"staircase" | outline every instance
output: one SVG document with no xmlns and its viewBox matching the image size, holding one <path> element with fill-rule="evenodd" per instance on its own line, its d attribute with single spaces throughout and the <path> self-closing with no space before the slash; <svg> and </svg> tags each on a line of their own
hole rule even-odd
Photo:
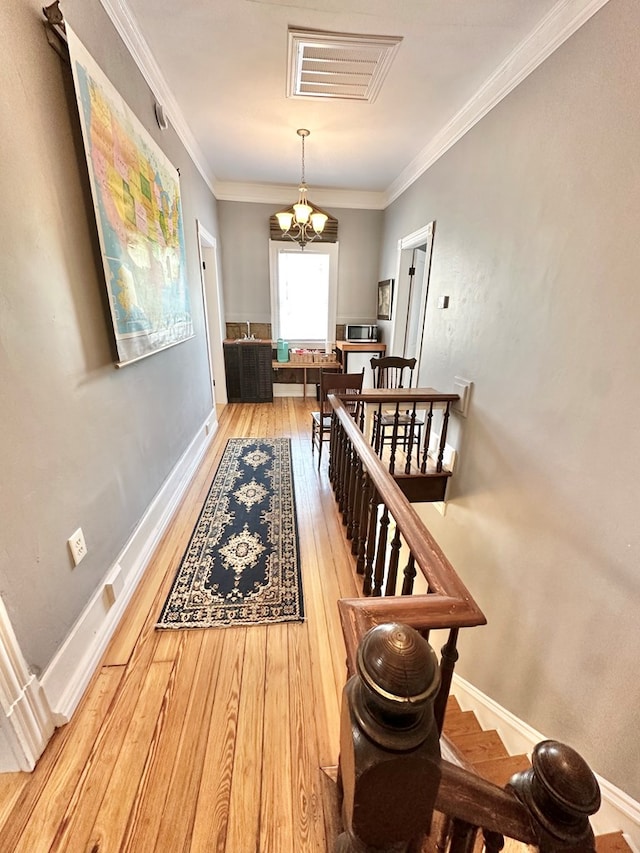
<svg viewBox="0 0 640 853">
<path fill-rule="evenodd" d="M 455 696 L 449 696 L 444 720 L 443 733 L 453 746 L 457 755 L 468 768 L 472 769 L 481 777 L 503 788 L 512 775 L 528 768 L 531 763 L 526 755 L 509 755 L 496 730 L 482 730 L 474 711 L 462 711 Z M 596 846 L 598 853 L 631 853 L 631 849 L 625 841 L 621 832 L 614 832 L 596 837 Z M 508 839 L 502 853 L 524 853 L 530 848 Z"/>
</svg>

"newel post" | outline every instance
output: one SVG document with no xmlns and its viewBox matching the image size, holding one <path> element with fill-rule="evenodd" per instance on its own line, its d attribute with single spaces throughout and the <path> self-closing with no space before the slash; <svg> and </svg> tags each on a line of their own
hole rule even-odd
<svg viewBox="0 0 640 853">
<path fill-rule="evenodd" d="M 433 712 L 433 702 L 439 687 L 438 663 L 433 648 L 413 629 L 398 622 L 374 627 L 362 638 L 357 655 L 357 672 L 345 685 L 342 702 L 340 767 L 343 795 L 342 817 L 345 830 L 336 842 L 335 853 L 407 853 L 430 828 L 432 812 L 440 782 L 440 756 L 439 735 Z"/>
<path fill-rule="evenodd" d="M 540 853 L 555 853 L 560 850 L 573 853 L 584 853 L 595 850 L 594 836 L 588 818 L 599 809 L 601 800 L 599 785 L 594 775 L 582 757 L 570 747 L 552 740 L 545 740 L 535 746 L 532 755 L 532 767 L 513 776 L 507 785 L 527 808 L 539 839 Z"/>
</svg>

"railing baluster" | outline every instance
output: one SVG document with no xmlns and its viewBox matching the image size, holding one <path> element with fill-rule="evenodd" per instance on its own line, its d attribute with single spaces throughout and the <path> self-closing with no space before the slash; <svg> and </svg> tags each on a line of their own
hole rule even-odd
<svg viewBox="0 0 640 853">
<path fill-rule="evenodd" d="M 374 578 L 374 585 L 372 593 L 373 597 L 378 597 L 382 595 L 382 586 L 385 572 L 386 554 L 388 531 L 390 521 L 388 508 L 385 505 L 379 525 L 378 540 L 377 545 Z"/>
<path fill-rule="evenodd" d="M 405 466 L 405 474 L 411 474 L 411 464 L 413 449 L 413 444 L 416 437 L 416 404 L 414 401 L 410 416 L 409 433 L 407 442 L 405 445 L 406 461 Z M 418 463 L 420 458 L 420 449 L 418 445 L 417 454 Z"/>
<path fill-rule="evenodd" d="M 343 518 L 343 525 L 346 524 L 346 512 L 348 497 L 348 485 L 350 469 L 350 464 L 352 452 L 352 444 L 348 436 L 345 435 L 345 444 L 342 462 L 340 495 L 339 504 L 339 508 Z"/>
<path fill-rule="evenodd" d="M 439 692 L 434 704 L 434 713 L 439 732 L 442 732 L 442 729 L 450 687 L 456 663 L 459 657 L 456 645 L 457 644 L 458 630 L 456 627 L 449 630 L 449 636 L 446 644 L 442 647 L 441 651 L 440 672 L 441 680 Z"/>
<path fill-rule="evenodd" d="M 352 449 L 349 459 L 349 465 L 347 473 L 347 496 L 345 512 L 346 530 L 346 536 L 347 540 L 353 540 L 353 531 L 355 511 L 356 489 L 356 465 L 359 460 L 357 455 Z"/>
<path fill-rule="evenodd" d="M 331 484 L 335 487 L 335 477 L 336 457 L 338 438 L 338 432 L 340 428 L 339 421 L 334 410 L 331 414 L 331 422 L 329 446 L 328 477 Z"/>
<path fill-rule="evenodd" d="M 404 578 L 401 595 L 412 595 L 414 580 L 416 576 L 415 560 L 414 555 L 410 553 L 408 561 L 403 573 Z"/>
<path fill-rule="evenodd" d="M 447 434 L 448 422 L 450 415 L 450 403 L 447 403 L 443 415 L 443 419 L 441 429 L 440 443 L 436 469 L 439 474 L 443 468 L 443 460 Z"/>
<path fill-rule="evenodd" d="M 396 402 L 393 424 L 391 449 L 388 473 L 393 474 L 395 470 L 395 463 L 397 447 L 398 437 L 399 413 L 399 402 Z M 382 442 L 380 455 L 381 457 L 384 450 L 384 446 Z"/>
<path fill-rule="evenodd" d="M 399 563 L 400 551 L 402 543 L 400 532 L 398 526 L 396 525 L 393 539 L 390 548 L 390 557 L 387 575 L 387 580 L 385 588 L 385 596 L 395 595 L 398 567 Z"/>
<path fill-rule="evenodd" d="M 422 474 L 426 473 L 428 461 L 428 455 L 432 425 L 433 417 L 433 403 L 430 403 L 429 409 L 425 423 L 425 431 L 423 441 L 423 452 L 421 468 L 420 469 Z"/>
<path fill-rule="evenodd" d="M 373 425 L 372 444 L 377 455 L 381 455 L 380 450 L 382 431 L 380 422 L 382 417 L 382 405 L 381 402 L 378 406 L 377 413 L 374 413 Z"/>
<path fill-rule="evenodd" d="M 361 499 L 359 529 L 358 546 L 356 566 L 356 572 L 362 576 L 365 571 L 366 552 L 368 528 L 369 509 L 373 488 L 371 481 L 363 465 L 362 467 L 361 486 L 362 495 Z"/>
<path fill-rule="evenodd" d="M 454 819 L 452 823 L 452 828 L 449 849 L 449 853 L 472 853 L 475 843 L 478 828 L 462 820 Z"/>
<path fill-rule="evenodd" d="M 366 560 L 365 573 L 363 585 L 363 595 L 370 596 L 372 592 L 373 569 L 373 565 L 375 554 L 375 546 L 378 517 L 378 493 L 372 483 L 369 505 L 368 528 L 366 550 Z"/>
<path fill-rule="evenodd" d="M 335 439 L 336 446 L 335 451 L 335 462 L 333 470 L 333 487 L 336 501 L 338 504 L 340 500 L 341 480 L 341 473 L 343 465 L 344 449 L 346 438 L 346 434 L 343 425 L 338 422 L 336 430 Z"/>
<path fill-rule="evenodd" d="M 504 846 L 505 842 L 503 834 L 486 830 L 483 832 L 485 851 L 485 853 L 500 853 Z"/>
<path fill-rule="evenodd" d="M 452 828 L 452 820 L 448 815 L 443 815 L 436 839 L 435 844 L 437 853 L 446 853 Z"/>
<path fill-rule="evenodd" d="M 361 510 L 362 495 L 362 472 L 363 468 L 361 460 L 355 453 L 354 458 L 352 482 L 351 532 L 351 538 L 352 542 L 351 551 L 352 555 L 357 555 L 359 544 L 359 530 Z"/>
</svg>

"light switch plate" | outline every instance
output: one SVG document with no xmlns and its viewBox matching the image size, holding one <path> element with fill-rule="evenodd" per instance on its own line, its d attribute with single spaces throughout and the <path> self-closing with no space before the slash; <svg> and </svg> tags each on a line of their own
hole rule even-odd
<svg viewBox="0 0 640 853">
<path fill-rule="evenodd" d="M 460 399 L 452 405 L 452 410 L 463 417 L 467 417 L 468 410 L 471 393 L 472 381 L 459 377 L 454 377 L 453 392 L 458 394 Z"/>
</svg>

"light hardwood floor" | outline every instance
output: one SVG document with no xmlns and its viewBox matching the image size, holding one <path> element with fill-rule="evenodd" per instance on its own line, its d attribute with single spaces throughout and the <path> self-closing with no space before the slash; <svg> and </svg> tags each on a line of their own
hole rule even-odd
<svg viewBox="0 0 640 853">
<path fill-rule="evenodd" d="M 337 764 L 340 698 L 345 679 L 344 649 L 336 604 L 337 598 L 358 595 L 349 552 L 326 475 L 326 451 L 320 473 L 310 448 L 311 401 L 283 397 L 272 404 L 228 405 L 220 414 L 219 429 L 203 463 L 163 539 L 72 722 L 57 731 L 32 774 L 0 774 L 0 853 L 141 851 L 247 853 L 300 853 L 326 850 L 322 767 Z M 227 440 L 231 436 L 291 436 L 306 616 L 305 622 L 270 626 L 200 630 L 158 631 L 154 627 Z"/>
</svg>

